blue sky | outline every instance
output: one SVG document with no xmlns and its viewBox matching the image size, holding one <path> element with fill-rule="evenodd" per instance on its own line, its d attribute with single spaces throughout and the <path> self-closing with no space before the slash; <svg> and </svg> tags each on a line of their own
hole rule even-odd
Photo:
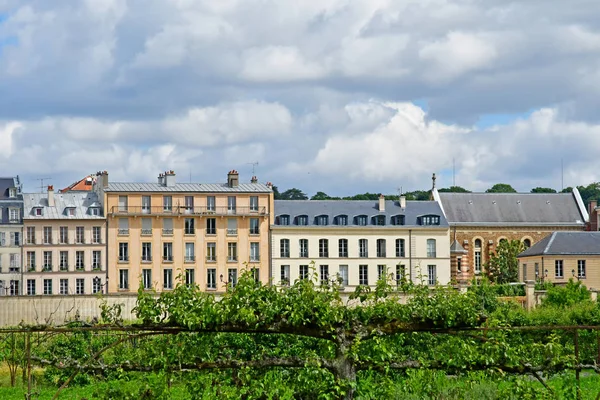
<svg viewBox="0 0 600 400">
<path fill-rule="evenodd" d="M 224 181 L 228 170 L 239 169 L 242 180 L 250 180 L 253 160 L 259 162 L 256 173 L 261 181 L 271 181 L 282 189 L 297 187 L 310 194 L 321 191 L 336 195 L 370 192 L 395 193 L 401 185 L 405 191 L 430 188 L 432 172 L 437 173 L 439 187 L 451 186 L 453 159 L 456 166 L 456 184 L 474 190 L 483 190 L 503 181 L 524 192 L 538 186 L 559 187 L 560 157 L 564 160 L 565 187 L 599 181 L 600 110 L 600 11 L 596 0 L 550 0 L 473 2 L 460 0 L 307 0 L 299 3 L 282 0 L 209 1 L 109 0 L 83 2 L 28 0 L 7 0 L 0 3 L 0 164 L 3 175 L 20 174 L 28 190 L 37 190 L 39 177 L 50 177 L 57 188 L 99 170 L 108 170 L 113 181 L 153 181 L 161 170 L 174 169 L 182 179 L 209 182 Z"/>
</svg>

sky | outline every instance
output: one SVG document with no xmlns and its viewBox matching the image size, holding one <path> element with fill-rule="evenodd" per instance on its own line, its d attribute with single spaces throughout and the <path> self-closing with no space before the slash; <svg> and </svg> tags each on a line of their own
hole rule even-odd
<svg viewBox="0 0 600 400">
<path fill-rule="evenodd" d="M 560 188 L 600 181 L 600 3 L 596 0 L 253 0 L 0 0 L 0 176 L 20 175 L 26 192 L 39 191 L 40 179 L 61 188 L 91 173 L 107 169 L 111 181 L 154 181 L 160 172 L 173 169 L 181 182 L 225 182 L 228 170 L 238 169 L 242 181 L 250 181 L 253 169 L 261 182 L 272 182 L 281 189 L 296 187 L 311 195 L 320 190 L 334 196 L 367 192 L 390 193 L 430 188 L 432 172 L 438 175 L 438 188 L 455 184 L 480 192 L 502 181 L 523 192 L 538 186 Z"/>
</svg>

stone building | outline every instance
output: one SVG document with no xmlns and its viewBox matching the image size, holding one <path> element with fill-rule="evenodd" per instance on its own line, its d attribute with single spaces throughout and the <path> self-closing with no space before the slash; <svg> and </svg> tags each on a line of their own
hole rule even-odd
<svg viewBox="0 0 600 400">
<path fill-rule="evenodd" d="M 554 231 L 584 231 L 589 216 L 578 191 L 574 189 L 571 193 L 440 193 L 434 188 L 432 194 L 434 199 L 438 201 L 449 224 L 452 247 L 452 278 L 459 280 L 468 280 L 483 273 L 485 264 L 496 249 L 501 240 L 518 240 L 523 242 L 527 249 Z"/>
<path fill-rule="evenodd" d="M 7 295 L 18 295 L 23 293 L 21 282 L 22 267 L 21 258 L 22 232 L 23 226 L 22 220 L 23 210 L 23 198 L 21 192 L 22 186 L 18 177 L 4 177 L 0 179 L 0 296 Z"/>
</svg>

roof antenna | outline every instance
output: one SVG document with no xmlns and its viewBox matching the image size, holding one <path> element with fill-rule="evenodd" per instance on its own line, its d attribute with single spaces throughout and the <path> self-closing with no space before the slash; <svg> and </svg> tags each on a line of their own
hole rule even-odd
<svg viewBox="0 0 600 400">
<path fill-rule="evenodd" d="M 257 165 L 258 167 L 259 163 L 258 161 L 254 162 L 249 162 L 245 164 L 252 165 L 252 176 L 256 175 L 255 174 L 255 169 Z"/>
<path fill-rule="evenodd" d="M 44 181 L 47 181 L 53 179 L 49 177 L 44 177 L 46 178 L 37 178 L 36 180 L 40 181 L 40 193 L 44 193 L 44 187 L 45 189 Z"/>
<path fill-rule="evenodd" d="M 455 175 L 455 158 L 453 158 L 453 186 L 456 186 Z"/>
</svg>

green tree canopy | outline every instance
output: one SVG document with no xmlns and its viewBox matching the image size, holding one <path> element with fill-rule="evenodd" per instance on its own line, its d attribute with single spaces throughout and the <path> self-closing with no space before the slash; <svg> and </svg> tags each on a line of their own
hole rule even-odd
<svg viewBox="0 0 600 400">
<path fill-rule="evenodd" d="M 337 200 L 340 198 L 338 197 L 332 197 L 321 191 L 320 191 L 311 197 L 311 200 Z"/>
<path fill-rule="evenodd" d="M 418 191 L 414 191 L 405 193 L 406 199 L 409 200 L 426 201 L 430 199 L 431 193 L 430 191 L 416 190 Z"/>
<path fill-rule="evenodd" d="M 509 184 L 503 183 L 499 183 L 494 185 L 490 188 L 486 190 L 486 193 L 514 193 L 518 192 Z"/>
<path fill-rule="evenodd" d="M 279 199 L 282 200 L 308 200 L 308 196 L 299 189 L 295 188 L 292 188 L 287 190 L 280 194 Z"/>
<path fill-rule="evenodd" d="M 280 194 L 277 186 L 273 185 L 272 188 L 274 195 L 274 199 L 277 200 L 281 199 L 281 194 Z"/>
<path fill-rule="evenodd" d="M 459 186 L 451 186 L 448 188 L 443 188 L 438 190 L 438 192 L 444 192 L 463 193 L 470 193 L 471 191 Z"/>
<path fill-rule="evenodd" d="M 582 198 L 584 204 L 588 204 L 592 200 L 600 200 L 600 182 L 595 182 L 585 186 L 577 186 L 578 191 L 579 191 Z"/>
<path fill-rule="evenodd" d="M 495 283 L 506 283 L 518 281 L 518 261 L 517 256 L 526 249 L 520 240 L 501 240 L 496 250 L 496 253 L 491 256 L 486 266 L 486 270 L 491 281 Z"/>
<path fill-rule="evenodd" d="M 555 189 L 543 187 L 538 187 L 531 189 L 530 193 L 557 193 Z"/>
</svg>

